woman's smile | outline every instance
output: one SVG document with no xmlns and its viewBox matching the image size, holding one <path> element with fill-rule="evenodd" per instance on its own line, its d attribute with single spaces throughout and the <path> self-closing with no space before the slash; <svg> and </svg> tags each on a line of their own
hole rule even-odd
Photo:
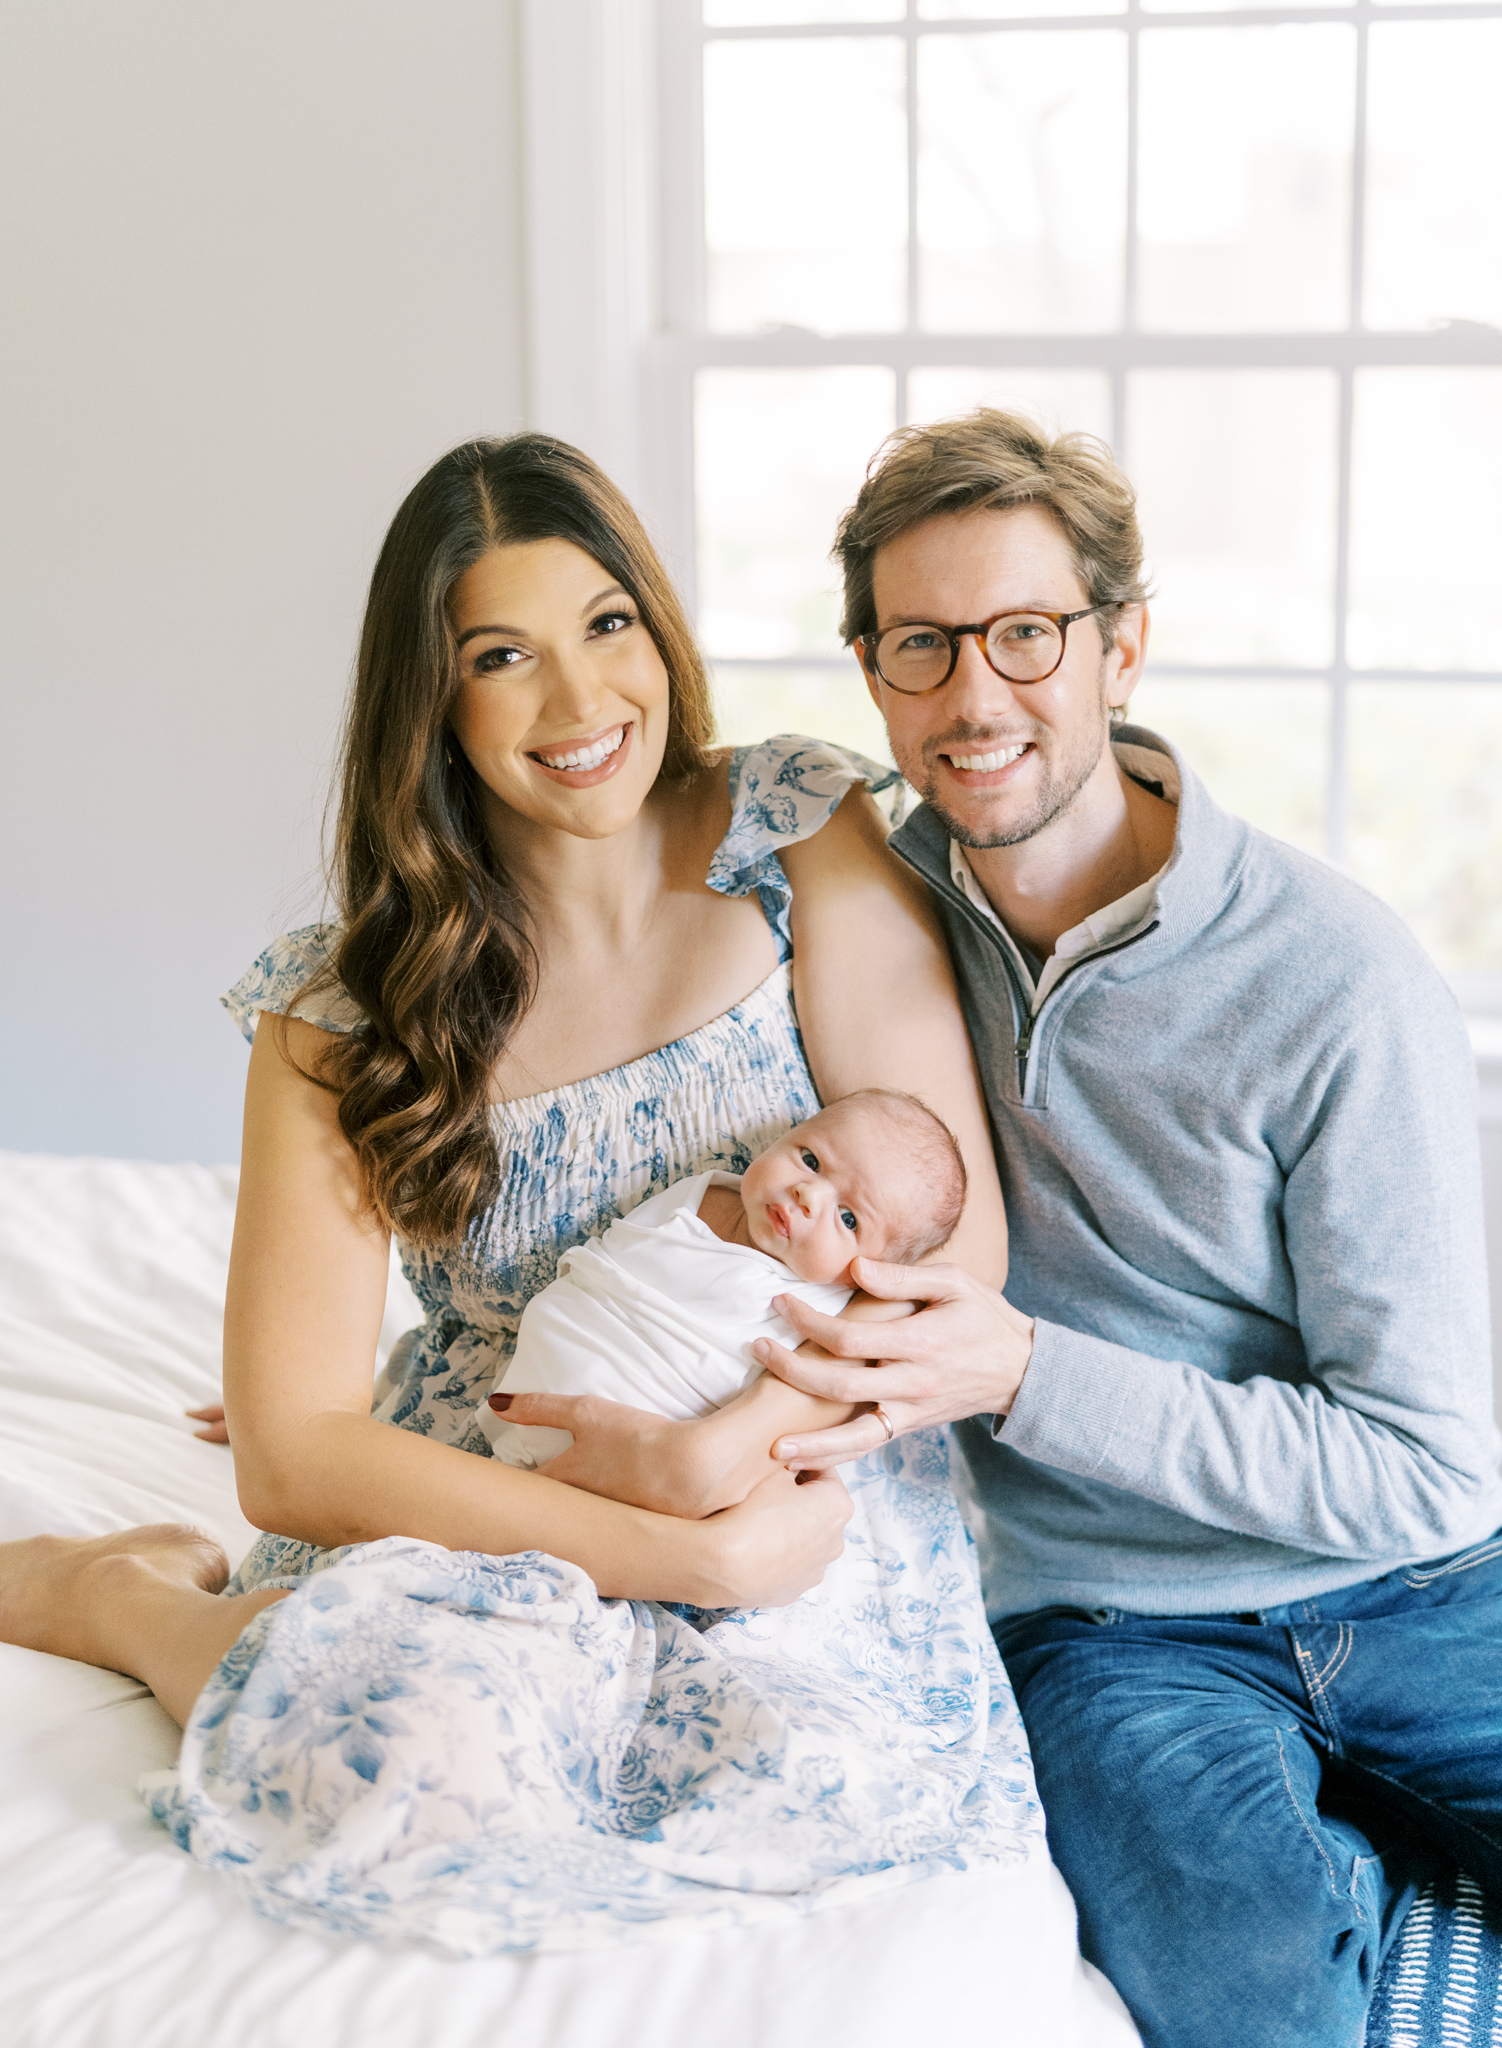
<svg viewBox="0 0 1502 2048">
<path fill-rule="evenodd" d="M 635 728 L 633 721 L 613 726 L 602 734 L 591 735 L 553 747 L 530 750 L 528 756 L 548 777 L 567 787 L 586 788 L 609 779 L 626 762 Z"/>
</svg>

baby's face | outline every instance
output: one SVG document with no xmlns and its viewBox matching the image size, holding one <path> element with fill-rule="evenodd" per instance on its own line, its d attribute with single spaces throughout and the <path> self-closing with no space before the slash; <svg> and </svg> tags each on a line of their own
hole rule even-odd
<svg viewBox="0 0 1502 2048">
<path fill-rule="evenodd" d="M 786 1264 L 800 1279 L 829 1283 L 840 1281 L 855 1256 L 879 1258 L 902 1227 L 902 1210 L 916 1198 L 915 1177 L 902 1154 L 901 1134 L 887 1119 L 865 1110 L 835 1108 L 801 1124 L 752 1162 L 742 1181 L 741 1195 L 753 1244 Z"/>
</svg>

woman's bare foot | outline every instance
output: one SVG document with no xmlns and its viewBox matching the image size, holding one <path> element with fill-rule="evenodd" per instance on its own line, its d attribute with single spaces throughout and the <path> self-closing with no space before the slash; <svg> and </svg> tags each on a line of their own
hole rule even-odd
<svg viewBox="0 0 1502 2048">
<path fill-rule="evenodd" d="M 203 1531 L 186 1524 L 159 1524 L 129 1529 L 98 1538 L 43 1536 L 0 1544 L 0 1641 L 119 1669 L 110 1655 L 110 1613 L 127 1587 L 146 1573 L 155 1582 L 208 1594 L 219 1594 L 228 1577 L 228 1562 L 220 1545 Z"/>
</svg>

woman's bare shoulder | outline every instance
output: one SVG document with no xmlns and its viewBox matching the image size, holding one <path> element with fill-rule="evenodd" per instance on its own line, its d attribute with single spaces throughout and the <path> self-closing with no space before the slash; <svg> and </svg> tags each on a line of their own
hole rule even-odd
<svg viewBox="0 0 1502 2048">
<path fill-rule="evenodd" d="M 894 886 L 904 895 L 910 893 L 911 873 L 887 845 L 891 824 L 869 787 L 860 782 L 850 787 L 828 818 L 811 835 L 778 850 L 795 891 L 827 879 L 849 881 L 860 877 Z"/>
</svg>

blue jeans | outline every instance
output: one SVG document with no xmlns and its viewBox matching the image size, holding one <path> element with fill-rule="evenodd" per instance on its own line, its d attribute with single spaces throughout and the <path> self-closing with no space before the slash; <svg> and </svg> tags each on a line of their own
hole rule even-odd
<svg viewBox="0 0 1502 2048">
<path fill-rule="evenodd" d="M 1181 1620 L 1057 1607 L 1006 1619 L 995 1630 L 1030 1736 L 1052 1852 L 1079 1903 L 1082 1951 L 1115 1982 L 1151 2048 L 1359 2048 L 1379 1967 L 1421 1882 L 1440 1862 L 1460 1863 L 1491 1892 L 1502 1895 L 1502 1532 L 1460 1553 L 1283 1608 Z"/>
</svg>

